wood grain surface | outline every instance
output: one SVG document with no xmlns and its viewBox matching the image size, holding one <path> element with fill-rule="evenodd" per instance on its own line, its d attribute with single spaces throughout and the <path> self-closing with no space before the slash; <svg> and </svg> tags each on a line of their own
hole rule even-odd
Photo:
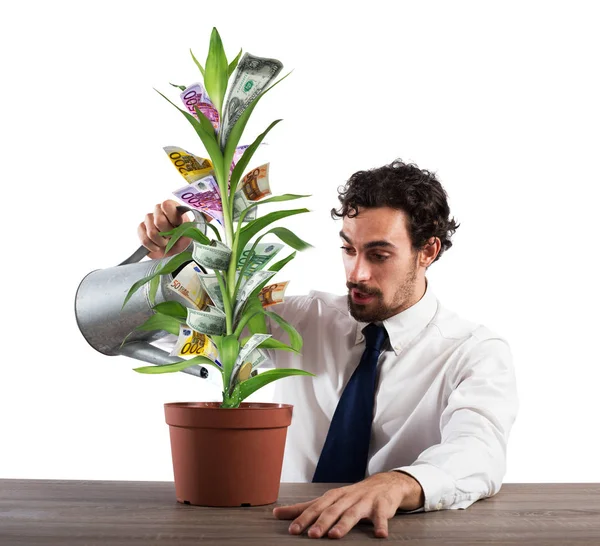
<svg viewBox="0 0 600 546">
<path fill-rule="evenodd" d="M 282 484 L 278 504 L 248 508 L 211 508 L 183 505 L 176 502 L 173 482 L 78 481 L 56 480 L 24 480 L 0 479 L 0 546 L 73 545 L 211 545 L 280 545 L 297 544 L 310 539 L 306 535 L 292 536 L 287 533 L 289 522 L 275 519 L 271 513 L 274 506 L 311 500 L 333 486 L 325 484 Z M 398 515 L 390 521 L 389 541 L 420 545 L 468 546 L 475 545 L 600 545 L 600 484 L 506 484 L 495 497 L 477 502 L 466 510 L 445 510 L 434 512 Z M 365 544 L 383 540 L 373 538 L 371 523 L 360 524 L 342 540 L 356 544 Z"/>
</svg>

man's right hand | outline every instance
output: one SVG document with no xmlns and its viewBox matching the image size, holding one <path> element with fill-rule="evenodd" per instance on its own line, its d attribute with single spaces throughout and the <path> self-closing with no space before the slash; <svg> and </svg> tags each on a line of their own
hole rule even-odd
<svg viewBox="0 0 600 546">
<path fill-rule="evenodd" d="M 148 213 L 138 227 L 138 236 L 142 245 L 150 251 L 148 255 L 150 259 L 158 259 L 177 254 L 183 251 L 190 243 L 192 239 L 185 237 L 180 238 L 170 251 L 165 255 L 164 250 L 169 242 L 169 237 L 163 237 L 158 233 L 169 231 L 187 221 L 193 221 L 193 217 L 185 216 L 192 213 L 179 213 L 176 208 L 180 204 L 173 200 L 167 200 L 162 203 L 156 205 L 152 213 Z"/>
</svg>

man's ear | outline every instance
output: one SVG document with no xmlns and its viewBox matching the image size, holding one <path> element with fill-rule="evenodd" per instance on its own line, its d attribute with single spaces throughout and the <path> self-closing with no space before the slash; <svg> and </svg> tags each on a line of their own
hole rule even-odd
<svg viewBox="0 0 600 546">
<path fill-rule="evenodd" d="M 431 237 L 419 252 L 419 264 L 423 267 L 428 267 L 435 259 L 438 255 L 441 248 L 441 240 L 437 237 Z"/>
</svg>

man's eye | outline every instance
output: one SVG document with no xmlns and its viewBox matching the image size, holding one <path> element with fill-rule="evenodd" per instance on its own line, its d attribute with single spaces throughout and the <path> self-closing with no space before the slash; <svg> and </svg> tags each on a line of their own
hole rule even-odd
<svg viewBox="0 0 600 546">
<path fill-rule="evenodd" d="M 339 247 L 347 254 L 348 254 L 353 250 L 352 247 L 344 246 Z"/>
<path fill-rule="evenodd" d="M 387 260 L 389 257 L 390 256 L 379 254 L 375 254 L 373 255 L 372 255 L 375 260 L 379 262 L 383 262 Z"/>
</svg>

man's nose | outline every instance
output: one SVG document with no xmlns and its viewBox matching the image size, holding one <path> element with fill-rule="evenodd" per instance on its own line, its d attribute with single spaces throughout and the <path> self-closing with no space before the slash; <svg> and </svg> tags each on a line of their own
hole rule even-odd
<svg viewBox="0 0 600 546">
<path fill-rule="evenodd" d="M 363 283 L 367 282 L 370 278 L 370 267 L 365 257 L 360 256 L 356 256 L 350 267 L 349 272 L 348 281 L 356 284 Z"/>
</svg>

